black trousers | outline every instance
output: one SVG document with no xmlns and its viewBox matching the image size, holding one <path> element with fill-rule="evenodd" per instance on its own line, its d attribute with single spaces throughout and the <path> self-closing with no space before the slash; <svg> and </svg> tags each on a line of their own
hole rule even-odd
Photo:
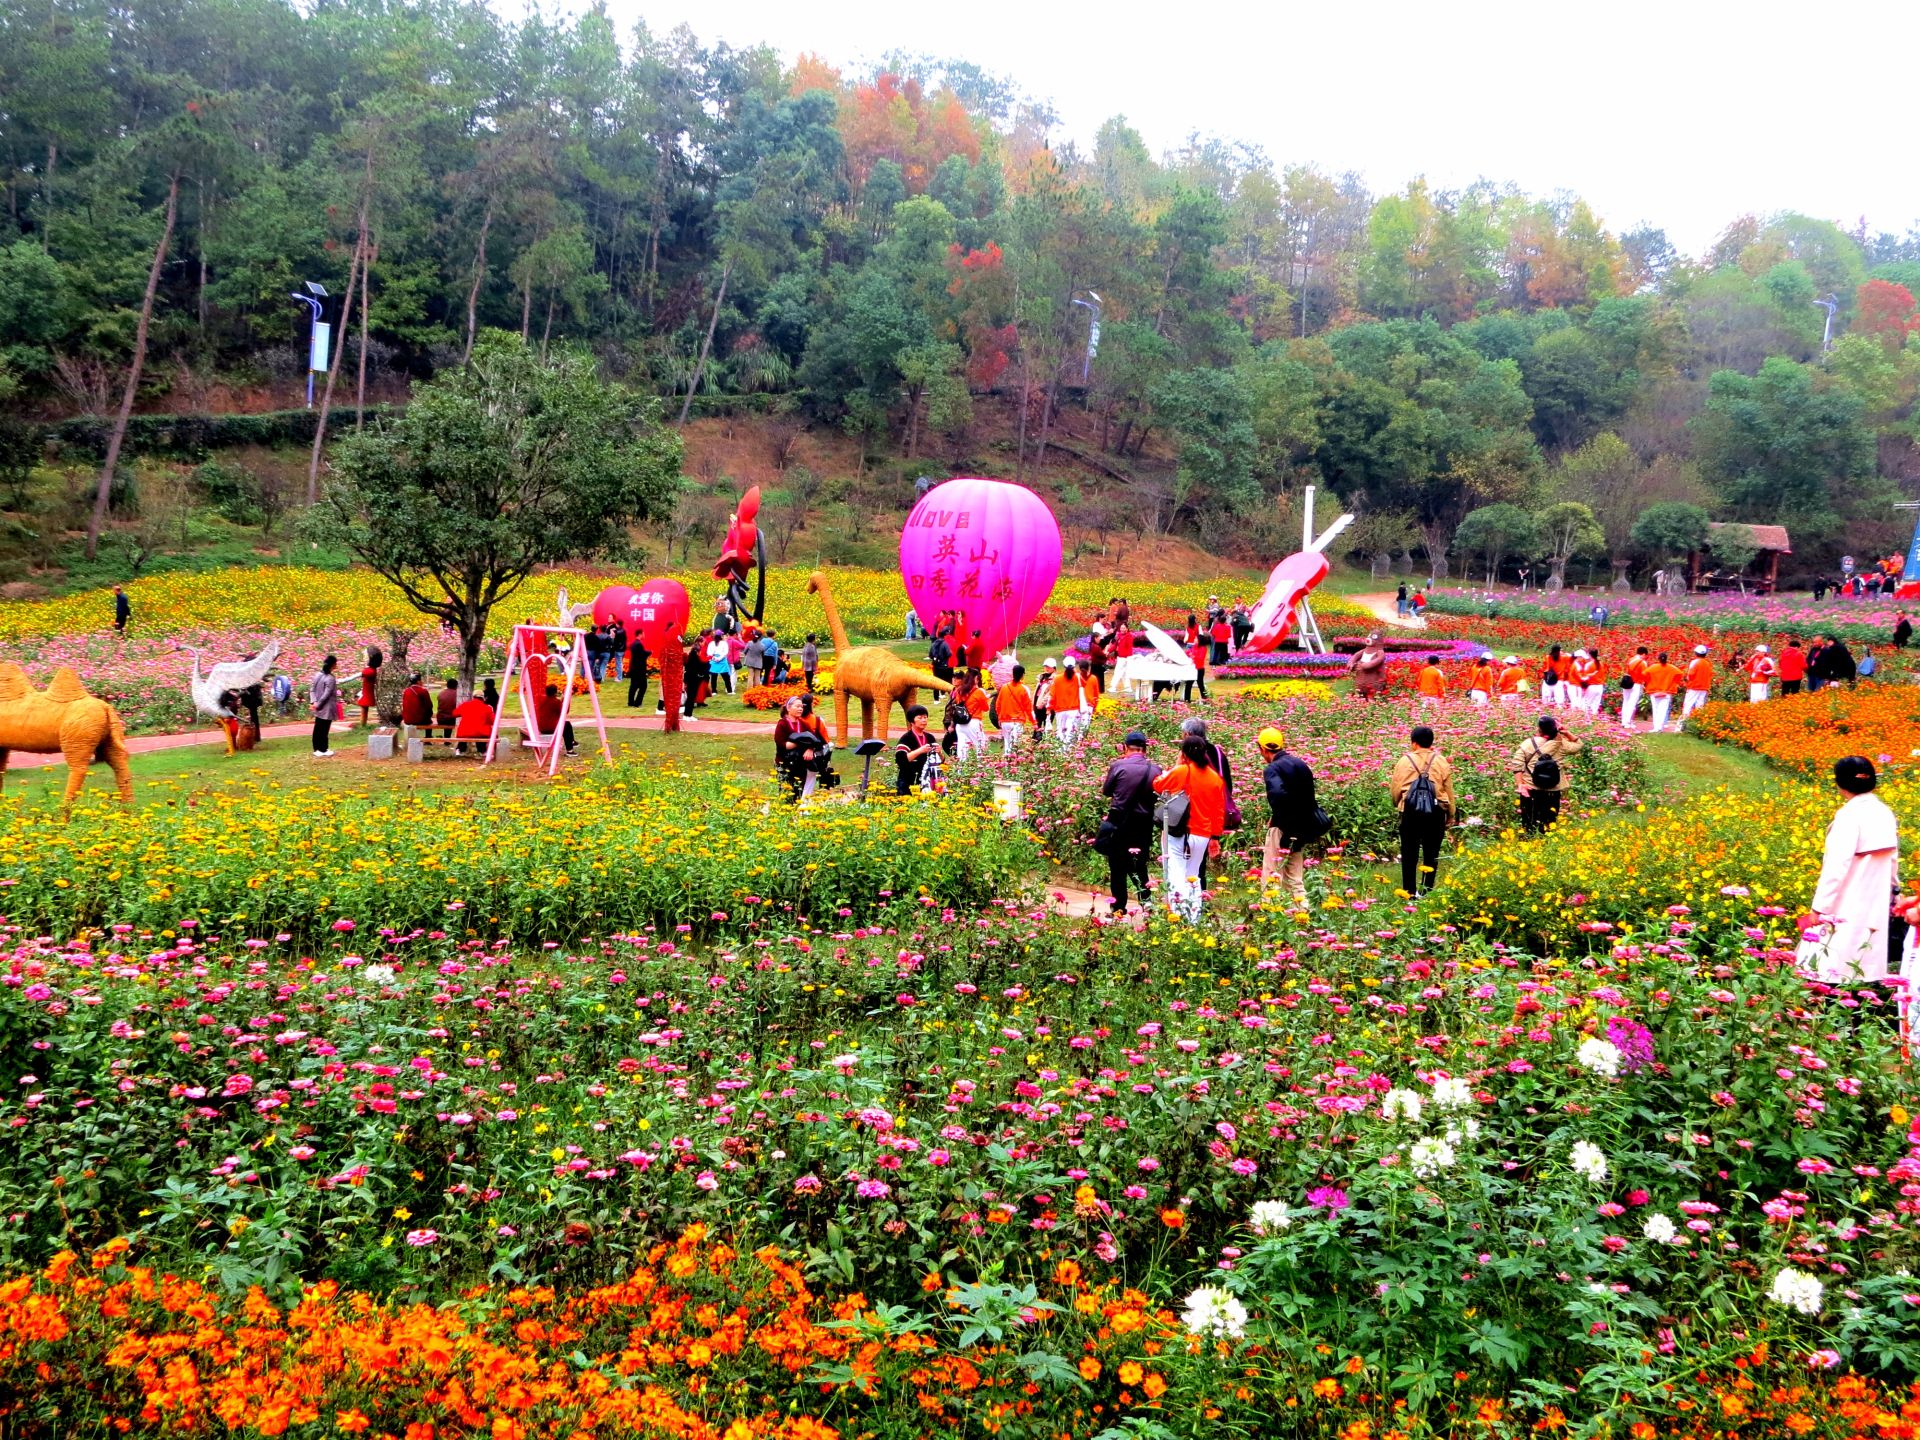
<svg viewBox="0 0 1920 1440">
<path fill-rule="evenodd" d="M 1150 820 L 1147 824 L 1119 828 L 1113 852 L 1106 857 L 1109 869 L 1109 885 L 1115 911 L 1124 910 L 1128 904 L 1128 884 L 1131 879 L 1143 904 L 1148 896 L 1151 853 L 1153 849 L 1154 832 Z"/>
<path fill-rule="evenodd" d="M 636 708 L 644 705 L 648 690 L 649 678 L 645 661 L 633 665 L 628 674 L 628 683 L 627 704 L 629 708 Z"/>
<path fill-rule="evenodd" d="M 575 750 L 575 732 L 571 720 L 563 722 L 562 737 L 564 749 L 570 753 Z"/>
<path fill-rule="evenodd" d="M 1183 682 L 1184 688 L 1183 700 L 1189 704 L 1193 699 L 1196 684 L 1201 698 L 1209 698 L 1206 683 L 1206 673 L 1205 669 L 1199 669 L 1195 681 Z"/>
<path fill-rule="evenodd" d="M 328 751 L 330 726 L 333 722 L 331 716 L 321 717 L 314 718 L 312 734 L 312 751 L 318 754 Z"/>
<path fill-rule="evenodd" d="M 1441 843 L 1445 832 L 1445 819 L 1441 816 L 1419 816 L 1403 812 L 1400 823 L 1402 888 L 1411 895 L 1431 890 L 1437 878 L 1437 865 Z"/>
<path fill-rule="evenodd" d="M 1531 833 L 1542 833 L 1557 821 L 1561 806 L 1562 792 L 1537 788 L 1521 796 L 1519 808 L 1522 829 Z"/>
<path fill-rule="evenodd" d="M 1799 680 L 1788 680 L 1782 682 L 1781 693 L 1786 696 L 1801 693 L 1803 681 Z"/>
</svg>

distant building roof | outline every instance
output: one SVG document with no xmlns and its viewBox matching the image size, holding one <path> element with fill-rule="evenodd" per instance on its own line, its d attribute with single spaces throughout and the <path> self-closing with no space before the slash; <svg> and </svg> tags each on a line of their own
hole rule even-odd
<svg viewBox="0 0 1920 1440">
<path fill-rule="evenodd" d="M 1725 535 L 1729 538 L 1735 538 L 1730 532 L 1746 532 L 1741 538 L 1748 538 L 1760 550 L 1791 554 L 1790 540 L 1786 528 L 1780 525 L 1755 524 L 1751 525 L 1727 522 L 1710 522 L 1708 526 L 1709 544 L 1718 536 Z"/>
</svg>

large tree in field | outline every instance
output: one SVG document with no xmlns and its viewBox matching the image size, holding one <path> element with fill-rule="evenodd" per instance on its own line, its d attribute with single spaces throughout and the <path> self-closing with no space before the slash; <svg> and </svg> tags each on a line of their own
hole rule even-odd
<svg viewBox="0 0 1920 1440">
<path fill-rule="evenodd" d="M 347 546 L 372 569 L 399 587 L 419 611 L 456 629 L 461 639 L 460 691 L 471 694 L 491 611 L 541 565 L 605 555 L 622 546 L 628 526 L 670 509 L 680 467 L 681 441 L 659 422 L 656 403 L 605 384 L 587 359 L 562 354 L 546 364 L 518 337 L 489 333 L 477 344 L 468 366 L 419 387 L 401 416 L 338 441 L 326 496 L 307 522 L 317 534 Z"/>
</svg>

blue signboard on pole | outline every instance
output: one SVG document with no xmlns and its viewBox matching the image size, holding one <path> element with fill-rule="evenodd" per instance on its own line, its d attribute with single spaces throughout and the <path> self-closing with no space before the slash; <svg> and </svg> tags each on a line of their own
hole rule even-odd
<svg viewBox="0 0 1920 1440">
<path fill-rule="evenodd" d="M 1920 518 L 1917 518 L 1914 532 L 1910 542 L 1902 574 L 1902 583 L 1920 582 Z"/>
</svg>

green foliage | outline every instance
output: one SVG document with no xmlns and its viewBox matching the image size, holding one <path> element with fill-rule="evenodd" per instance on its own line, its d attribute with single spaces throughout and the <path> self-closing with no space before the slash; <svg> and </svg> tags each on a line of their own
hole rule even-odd
<svg viewBox="0 0 1920 1440">
<path fill-rule="evenodd" d="M 511 595 L 537 566 L 602 555 L 624 546 L 628 525 L 666 512 L 676 487 L 681 457 L 680 439 L 660 426 L 655 405 L 600 382 L 588 361 L 565 354 L 546 364 L 514 337 L 490 334 L 476 348 L 469 365 L 420 388 L 397 419 L 342 438 L 336 448 L 336 474 L 310 520 L 311 532 L 342 543 L 374 570 L 401 587 L 420 611 L 460 630 L 463 643 L 463 690 L 470 690 L 491 607 Z"/>
<path fill-rule="evenodd" d="M 1530 557 L 1539 551 L 1543 542 L 1542 523 L 1519 506 L 1507 501 L 1469 511 L 1454 532 L 1454 547 L 1464 554 L 1480 556 L 1489 579 L 1497 577 L 1503 559 L 1509 556 Z"/>
<path fill-rule="evenodd" d="M 1702 474 L 1719 491 L 1728 519 L 1796 524 L 1814 532 L 1830 531 L 1837 523 L 1836 493 L 1868 481 L 1875 472 L 1875 445 L 1859 396 L 1849 389 L 1826 382 L 1814 370 L 1779 356 L 1767 360 L 1755 377 L 1722 370 L 1711 378 L 1706 412 L 1694 424 Z"/>
<path fill-rule="evenodd" d="M 1647 507 L 1632 525 L 1631 544 L 1661 564 L 1671 563 L 1690 551 L 1706 548 L 1708 520 L 1706 512 L 1697 506 L 1680 502 L 1664 502 Z"/>
</svg>

